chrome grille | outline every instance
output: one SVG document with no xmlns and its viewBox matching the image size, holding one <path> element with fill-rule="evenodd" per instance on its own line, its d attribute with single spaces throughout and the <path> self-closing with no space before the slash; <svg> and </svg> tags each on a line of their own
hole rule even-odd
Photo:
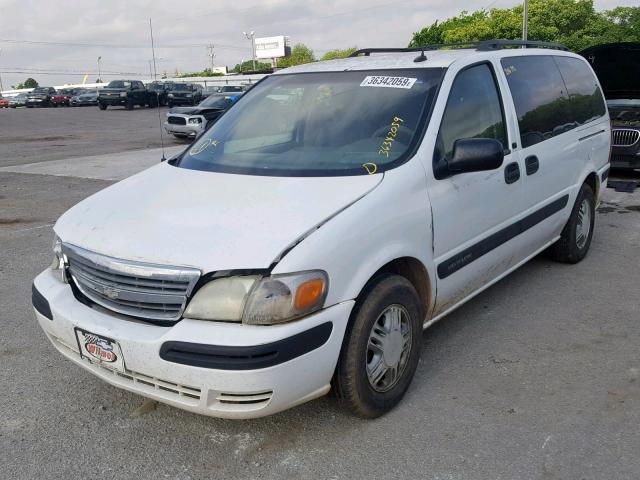
<svg viewBox="0 0 640 480">
<path fill-rule="evenodd" d="M 612 132 L 613 139 L 612 146 L 631 146 L 638 142 L 640 138 L 640 131 L 632 129 L 614 129 Z"/>
<path fill-rule="evenodd" d="M 167 122 L 170 124 L 182 125 L 186 125 L 186 120 L 184 117 L 172 116 L 168 116 L 168 118 Z"/>
<path fill-rule="evenodd" d="M 72 280 L 82 294 L 92 301 L 110 310 L 127 315 L 153 320 L 171 321 L 178 320 L 183 312 L 188 298 L 200 275 L 200 270 L 184 267 L 172 267 L 122 260 L 102 255 L 68 244 L 63 244 L 63 251 Z"/>
</svg>

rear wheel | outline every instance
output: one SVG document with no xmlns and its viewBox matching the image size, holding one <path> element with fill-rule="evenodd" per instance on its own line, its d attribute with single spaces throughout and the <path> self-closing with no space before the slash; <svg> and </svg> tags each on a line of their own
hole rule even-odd
<svg viewBox="0 0 640 480">
<path fill-rule="evenodd" d="M 595 214 L 595 196 L 591 187 L 587 184 L 583 184 L 579 192 L 570 217 L 561 234 L 561 238 L 552 246 L 552 255 L 555 260 L 566 263 L 576 263 L 580 261 L 587 255 L 593 235 Z"/>
<path fill-rule="evenodd" d="M 101 110 L 105 110 L 107 109 L 107 105 L 102 103 L 99 103 L 99 109 Z"/>
<path fill-rule="evenodd" d="M 344 339 L 341 353 L 332 383 L 338 398 L 345 402 L 349 409 L 357 415 L 368 418 L 378 417 L 392 409 L 403 397 L 411 382 L 418 363 L 422 339 L 422 330 L 423 318 L 418 294 L 412 284 L 404 277 L 397 275 L 383 275 L 375 279 L 368 285 L 356 304 Z"/>
</svg>

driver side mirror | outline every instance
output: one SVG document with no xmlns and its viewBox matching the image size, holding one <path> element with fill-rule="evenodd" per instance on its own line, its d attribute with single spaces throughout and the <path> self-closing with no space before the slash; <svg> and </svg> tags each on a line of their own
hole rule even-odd
<svg viewBox="0 0 640 480">
<path fill-rule="evenodd" d="M 453 147 L 453 155 L 451 160 L 447 162 L 447 169 L 449 173 L 453 175 L 465 172 L 474 172 L 492 170 L 499 168 L 502 164 L 504 159 L 504 147 L 500 141 L 494 139 L 484 138 L 467 138 L 456 140 Z"/>
</svg>

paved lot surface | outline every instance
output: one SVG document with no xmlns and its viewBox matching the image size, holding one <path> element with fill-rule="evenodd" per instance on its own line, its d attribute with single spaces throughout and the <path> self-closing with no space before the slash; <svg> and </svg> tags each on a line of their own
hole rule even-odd
<svg viewBox="0 0 640 480">
<path fill-rule="evenodd" d="M 230 421 L 198 416 L 162 405 L 139 411 L 145 399 L 108 385 L 63 359 L 49 344 L 31 316 L 30 281 L 50 262 L 51 224 L 69 206 L 113 182 L 85 177 L 78 161 L 72 169 L 63 163 L 29 167 L 34 174 L 0 171 L 0 472 L 0 477 L 10 479 L 54 478 L 171 479 L 231 478 L 352 479 L 368 478 L 485 479 L 636 479 L 640 477 L 640 309 L 638 300 L 640 236 L 640 190 L 633 194 L 606 192 L 589 257 L 576 266 L 557 265 L 541 255 L 424 333 L 424 347 L 417 375 L 404 401 L 392 413 L 371 422 L 351 417 L 329 396 L 275 416 L 252 421 Z M 136 168 L 129 163 L 114 161 L 100 178 L 118 178 Z M 105 157 L 85 161 L 104 165 Z M 7 162 L 3 149 L 0 162 Z"/>
<path fill-rule="evenodd" d="M 127 111 L 122 107 L 114 107 L 102 112 L 96 107 L 77 107 L 71 108 L 61 107 L 59 108 L 36 108 L 0 109 L 0 167 L 30 163 L 127 151 L 131 150 L 161 147 L 158 116 L 158 111 L 163 122 L 167 108 L 151 109 L 137 107 L 132 111 Z M 175 138 L 164 133 L 165 145 L 185 145 L 184 141 Z"/>
</svg>

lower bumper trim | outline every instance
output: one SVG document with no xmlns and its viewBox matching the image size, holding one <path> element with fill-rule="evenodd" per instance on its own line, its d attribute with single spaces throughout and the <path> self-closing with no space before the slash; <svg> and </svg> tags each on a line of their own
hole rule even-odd
<svg viewBox="0 0 640 480">
<path fill-rule="evenodd" d="M 252 346 L 222 346 L 176 341 L 165 342 L 160 348 L 160 357 L 166 361 L 185 365 L 224 370 L 250 370 L 270 367 L 286 362 L 318 348 L 327 342 L 331 334 L 333 327 L 332 322 L 325 322 L 310 329 L 292 336 L 272 343 Z"/>
<path fill-rule="evenodd" d="M 50 320 L 53 320 L 53 318 L 49 303 L 46 299 L 37 289 L 33 283 L 32 286 L 32 303 L 34 308 L 42 315 Z"/>
</svg>

